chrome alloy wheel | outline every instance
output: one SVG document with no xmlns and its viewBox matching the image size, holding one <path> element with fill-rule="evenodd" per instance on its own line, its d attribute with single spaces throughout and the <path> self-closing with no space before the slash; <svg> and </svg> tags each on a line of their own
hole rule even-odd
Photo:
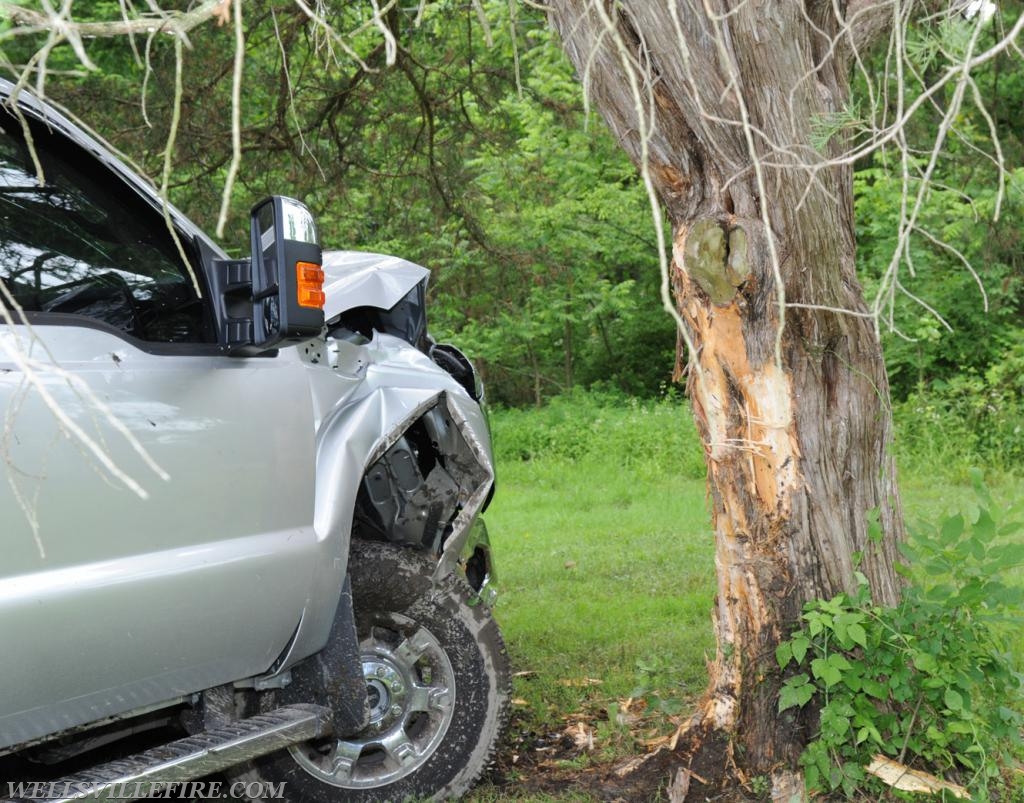
<svg viewBox="0 0 1024 803">
<path fill-rule="evenodd" d="M 442 742 L 452 720 L 456 699 L 455 676 L 452 666 L 439 641 L 431 632 L 405 616 L 390 613 L 381 615 L 360 643 L 363 670 L 370 706 L 370 724 L 358 735 L 343 739 L 297 745 L 289 749 L 296 762 L 311 775 L 328 784 L 351 789 L 367 789 L 392 783 L 414 772 L 426 762 Z"/>
</svg>

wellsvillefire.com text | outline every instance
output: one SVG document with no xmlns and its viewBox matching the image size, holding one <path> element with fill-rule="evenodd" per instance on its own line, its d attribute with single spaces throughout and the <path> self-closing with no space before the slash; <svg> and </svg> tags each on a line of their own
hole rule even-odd
<svg viewBox="0 0 1024 803">
<path fill-rule="evenodd" d="M 281 800 L 285 798 L 285 782 L 275 783 L 259 781 L 239 781 L 233 782 L 213 781 L 103 783 L 58 781 L 54 782 L 6 782 L 6 797 L 11 800 L 38 801 L 59 800 L 95 796 L 108 800 L 168 799 L 189 800 L 219 798 Z"/>
</svg>

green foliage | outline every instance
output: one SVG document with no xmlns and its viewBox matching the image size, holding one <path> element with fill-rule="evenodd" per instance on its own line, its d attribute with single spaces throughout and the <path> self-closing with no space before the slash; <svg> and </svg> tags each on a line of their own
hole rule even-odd
<svg viewBox="0 0 1024 803">
<path fill-rule="evenodd" d="M 1012 350 L 1024 305 L 1024 264 L 1020 256 L 1020 219 L 1024 204 L 1024 194 L 1011 187 L 1001 223 L 991 222 L 997 186 L 983 183 L 965 188 L 936 186 L 930 190 L 918 224 L 928 236 L 915 235 L 902 261 L 901 286 L 906 292 L 897 292 L 891 309 L 883 308 L 883 315 L 891 316 L 894 329 L 885 333 L 883 339 L 893 394 L 900 400 L 933 382 L 946 382 L 966 371 L 981 375 L 1007 357 Z M 858 261 L 869 297 L 881 290 L 897 244 L 903 187 L 902 180 L 880 167 L 863 169 L 855 175 L 855 197 L 859 242 Z M 918 302 L 922 298 L 948 325 Z M 920 182 L 911 180 L 908 190 L 915 194 Z M 936 243 L 951 243 L 959 254 Z M 972 275 L 962 260 L 968 261 L 978 275 Z"/>
<path fill-rule="evenodd" d="M 551 460 L 575 462 L 614 455 L 617 464 L 649 477 L 673 474 L 687 478 L 702 479 L 706 474 L 703 453 L 688 405 L 672 393 L 659 400 L 642 400 L 614 394 L 578 392 L 570 395 L 557 397 L 540 409 L 506 409 L 495 411 L 492 415 L 496 455 L 499 462 Z"/>
<path fill-rule="evenodd" d="M 492 408 L 492 422 L 496 452 L 500 464 L 547 460 L 578 461 L 615 453 L 624 464 L 640 467 L 647 477 L 670 471 L 695 480 L 706 476 L 703 451 L 685 403 L 673 389 L 660 399 L 641 399 L 612 392 L 580 391 L 553 398 L 539 408 Z M 957 482 L 966 481 L 971 465 L 985 464 L 992 474 L 1014 474 L 1024 463 L 1024 406 L 1013 393 L 1024 374 L 1024 344 L 1017 357 L 991 368 L 987 379 L 969 376 L 955 378 L 941 390 L 924 389 L 894 406 L 897 457 L 905 478 L 916 478 Z"/>
<path fill-rule="evenodd" d="M 1024 463 L 1024 334 L 1018 330 L 1008 333 L 1007 346 L 1001 357 L 981 373 L 971 368 L 913 390 L 906 399 L 893 405 L 897 433 L 896 444 L 900 465 L 918 472 L 944 472 L 948 475 L 966 477 L 969 465 L 985 465 L 990 470 L 1000 472 L 1017 472 Z"/>
<path fill-rule="evenodd" d="M 549 29 L 531 31 L 521 59 L 524 92 L 505 95 L 494 110 L 469 109 L 475 125 L 493 133 L 465 163 L 474 176 L 466 191 L 483 212 L 479 222 L 492 255 L 475 253 L 463 274 L 441 273 L 434 321 L 440 330 L 450 332 L 484 363 L 498 399 L 508 403 L 536 402 L 581 386 L 603 385 L 631 394 L 654 395 L 670 369 L 675 340 L 673 322 L 660 310 L 658 268 L 647 197 L 631 165 L 598 121 L 583 117 L 577 81 Z M 474 276 L 473 297 L 465 298 L 467 277 Z M 446 295 L 453 281 L 459 282 L 459 291 Z"/>
<path fill-rule="evenodd" d="M 604 387 L 635 395 L 655 396 L 672 369 L 675 343 L 674 323 L 661 309 L 659 268 L 648 199 L 632 165 L 598 119 L 585 116 L 579 84 L 541 12 L 499 0 L 468 4 L 445 0 L 390 11 L 386 20 L 399 45 L 395 65 L 387 65 L 379 29 L 367 23 L 370 3 L 346 3 L 322 11 L 363 62 L 330 47 L 297 6 L 255 0 L 245 5 L 246 60 L 242 131 L 245 149 L 224 246 L 239 256 L 248 253 L 247 210 L 263 195 L 282 192 L 303 199 L 318 216 L 325 247 L 401 254 L 430 268 L 431 329 L 440 338 L 457 340 L 482 365 L 493 400 L 509 404 L 536 403 L 578 387 Z M 89 54 L 101 69 L 88 77 L 53 76 L 47 91 L 83 116 L 152 175 L 160 175 L 173 98 L 174 54 L 165 41 L 153 41 L 151 73 L 122 40 L 89 41 Z M 230 157 L 231 31 L 209 24 L 193 31 L 184 76 L 185 87 L 171 198 L 209 232 L 214 228 Z M 81 7 L 91 17 L 118 16 L 117 4 L 106 0 Z M 58 47 L 50 64 L 73 67 L 71 50 Z M 23 61 L 38 42 L 26 40 L 8 56 Z"/>
<path fill-rule="evenodd" d="M 637 659 L 636 664 L 637 685 L 629 693 L 630 698 L 644 700 L 648 711 L 670 716 L 684 713 L 682 704 L 678 696 L 679 678 L 679 667 L 662 655 L 657 653 Z"/>
<path fill-rule="evenodd" d="M 867 776 L 863 768 L 879 753 L 968 786 L 976 800 L 988 800 L 1001 782 L 1001 767 L 1020 741 L 1023 699 L 1021 678 L 1009 653 L 1021 622 L 1024 588 L 1013 572 L 1024 565 L 1022 505 L 999 511 L 979 475 L 974 473 L 975 502 L 966 512 L 948 516 L 938 523 L 915 526 L 903 551 L 911 563 L 900 568 L 909 580 L 898 606 L 890 608 L 873 604 L 866 578 L 858 572 L 858 592 L 806 605 L 801 628 L 776 649 L 778 665 L 789 672 L 780 692 L 779 711 L 799 708 L 814 700 L 818 706 L 818 731 L 801 756 L 808 788 L 852 796 L 860 790 L 882 790 L 879 782 Z"/>
<path fill-rule="evenodd" d="M 1011 355 L 1024 313 L 1024 251 L 1021 238 L 1024 202 L 1024 76 L 1009 54 L 994 58 L 973 73 L 979 92 L 970 92 L 936 153 L 933 172 L 927 173 L 942 115 L 955 90 L 948 86 L 904 128 L 907 156 L 884 148 L 859 165 L 855 176 L 858 270 L 869 299 L 880 295 L 884 348 L 894 397 L 902 401 L 934 384 L 949 383 L 965 372 L 980 378 Z M 976 29 L 955 16 L 935 15 L 910 29 L 901 88 L 882 51 L 870 58 L 854 83 L 853 96 L 863 104 L 870 95 L 877 103 L 869 112 L 874 120 L 891 120 L 899 113 L 896 104 L 913 104 L 941 72 L 963 57 Z M 1005 25 L 1013 25 L 1022 10 L 1020 2 L 999 4 L 1001 22 L 982 28 L 973 52 L 991 46 Z M 908 242 L 899 242 L 899 224 L 907 219 L 924 187 L 921 206 Z M 1000 176 L 993 161 L 998 138 L 1008 175 Z"/>
<path fill-rule="evenodd" d="M 916 391 L 896 406 L 895 413 L 898 420 L 897 443 L 901 466 L 912 468 L 919 472 L 928 471 L 956 476 L 962 475 L 968 465 L 984 463 L 992 470 L 1004 472 L 1019 470 L 1024 460 L 1024 404 L 1020 395 L 1007 391 L 1002 385 L 991 386 L 982 378 L 972 373 L 940 383 L 931 391 Z"/>
<path fill-rule="evenodd" d="M 237 255 L 248 253 L 247 210 L 257 198 L 275 191 L 304 199 L 318 216 L 327 247 L 397 253 L 431 267 L 431 327 L 439 337 L 455 339 L 482 364 L 493 400 L 512 405 L 536 404 L 578 388 L 598 388 L 654 398 L 672 367 L 676 334 L 661 307 L 656 247 L 648 202 L 634 169 L 598 118 L 585 115 L 578 81 L 541 12 L 526 5 L 487 0 L 472 4 L 443 0 L 391 10 L 386 20 L 400 47 L 391 67 L 365 1 L 324 7 L 329 22 L 345 35 L 362 64 L 325 40 L 295 5 L 253 0 L 245 6 L 246 61 L 242 128 L 244 155 L 224 246 Z M 994 220 L 999 185 L 991 165 L 990 121 L 969 102 L 944 145 L 912 239 L 899 259 L 901 283 L 884 315 L 896 326 L 884 339 L 895 398 L 916 404 L 934 389 L 944 400 L 938 414 L 959 420 L 986 395 L 975 390 L 994 368 L 1013 362 L 1024 305 L 1024 226 L 1024 95 L 1024 75 L 1003 54 L 980 66 L 974 75 L 1011 170 L 1000 218 Z M 152 71 L 144 63 L 145 42 L 94 38 L 84 43 L 99 71 L 85 77 L 69 46 L 51 51 L 49 94 L 69 105 L 152 175 L 160 175 L 172 105 L 174 66 L 170 41 L 157 38 L 148 49 Z M 171 197 L 208 231 L 214 227 L 229 160 L 232 31 L 207 23 L 191 33 L 184 75 L 184 94 Z M 929 104 L 905 129 L 912 156 L 905 185 L 900 160 L 886 150 L 857 165 L 858 271 L 869 295 L 887 288 L 905 194 L 917 193 L 938 122 Z M 870 120 L 892 120 L 895 102 L 913 103 L 929 76 L 963 52 L 971 28 L 939 17 L 913 30 L 907 43 L 913 67 L 899 93 L 881 54 L 857 76 L 850 105 L 811 123 L 817 147 L 839 136 L 856 142 Z M 81 19 L 117 18 L 121 8 L 114 0 L 77 1 L 74 12 Z M 25 62 L 42 38 L 4 40 L 4 54 L 14 66 Z M 999 396 L 1000 409 L 1020 409 L 1020 387 Z M 1004 24 L 1012 25 L 1021 4 L 999 5 Z M 909 294 L 925 300 L 953 328 L 950 332 Z M 991 45 L 995 25 L 976 44 Z"/>
<path fill-rule="evenodd" d="M 860 131 L 864 129 L 865 125 L 862 113 L 859 104 L 854 102 L 850 107 L 815 118 L 811 122 L 811 144 L 817 151 L 824 152 L 828 144 L 837 134 L 847 131 Z"/>
</svg>

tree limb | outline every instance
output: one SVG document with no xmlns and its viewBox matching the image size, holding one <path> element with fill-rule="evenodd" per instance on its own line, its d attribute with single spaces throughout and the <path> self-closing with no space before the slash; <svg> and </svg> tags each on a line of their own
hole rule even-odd
<svg viewBox="0 0 1024 803">
<path fill-rule="evenodd" d="M 102 22 L 76 22 L 64 19 L 59 20 L 61 28 L 83 37 L 101 38 L 162 32 L 178 36 L 182 36 L 219 13 L 219 9 L 227 0 L 206 0 L 190 12 L 167 11 L 161 15 L 141 16 L 136 18 Z M 0 16 L 10 21 L 14 27 L 5 33 L 5 37 L 51 32 L 58 17 L 7 2 L 0 2 Z"/>
<path fill-rule="evenodd" d="M 850 0 L 847 7 L 846 19 L 849 30 L 849 47 L 852 52 L 863 53 L 887 33 L 898 11 L 898 0 Z"/>
</svg>

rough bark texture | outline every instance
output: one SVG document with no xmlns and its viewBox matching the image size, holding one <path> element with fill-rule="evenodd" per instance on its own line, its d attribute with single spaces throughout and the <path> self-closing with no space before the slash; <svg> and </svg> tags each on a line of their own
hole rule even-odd
<svg viewBox="0 0 1024 803">
<path fill-rule="evenodd" d="M 620 0 L 551 0 L 550 15 L 593 103 L 636 164 L 645 164 L 673 227 L 672 277 L 675 302 L 696 347 L 688 385 L 707 454 L 719 587 L 714 617 L 719 647 L 699 720 L 704 729 L 732 733 L 733 758 L 742 769 L 775 777 L 781 794 L 808 734 L 803 723 L 776 712 L 780 677 L 773 655 L 780 636 L 787 636 L 805 601 L 853 589 L 855 568 L 868 575 L 877 602 L 895 602 L 900 584 L 892 568 L 902 527 L 893 462 L 887 451 L 891 436 L 888 388 L 880 346 L 855 275 L 851 169 L 823 165 L 829 154 L 811 148 L 812 121 L 843 108 L 848 100 L 848 55 L 854 32 L 846 28 L 845 2 L 778 0 Z M 883 538 L 869 539 L 868 515 L 878 509 Z M 781 312 L 779 279 L 787 307 Z M 645 121 L 638 120 L 638 92 Z"/>
</svg>

